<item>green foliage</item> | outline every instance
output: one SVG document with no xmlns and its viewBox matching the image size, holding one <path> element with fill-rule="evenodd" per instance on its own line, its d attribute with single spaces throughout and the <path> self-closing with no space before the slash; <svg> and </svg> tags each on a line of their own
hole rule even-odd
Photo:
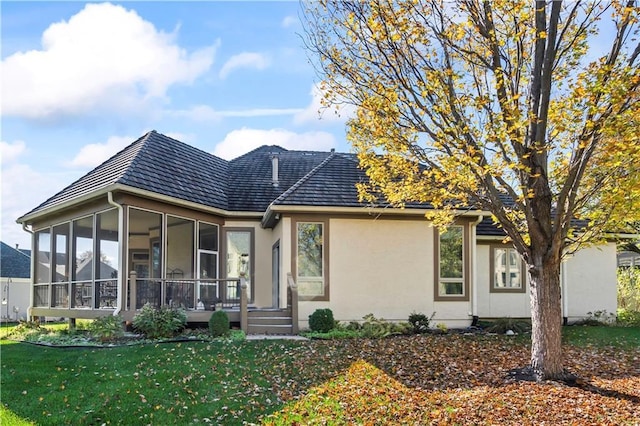
<svg viewBox="0 0 640 426">
<path fill-rule="evenodd" d="M 139 313 L 134 316 L 133 321 L 133 325 L 134 329 L 142 333 L 148 338 L 152 339 L 163 338 L 169 338 L 174 336 L 186 326 L 187 320 L 186 313 L 181 309 L 174 309 L 164 306 L 159 309 L 153 307 L 147 303 L 143 307 Z"/>
<path fill-rule="evenodd" d="M 516 333 L 523 333 L 531 331 L 531 325 L 528 321 L 515 319 L 508 317 L 503 318 L 499 318 L 490 322 L 485 331 L 492 332 L 490 333 L 505 334 L 509 329 Z"/>
<path fill-rule="evenodd" d="M 219 337 L 226 336 L 230 334 L 230 321 L 228 315 L 225 311 L 219 310 L 214 312 L 213 312 L 209 320 L 209 330 L 212 337 Z"/>
<path fill-rule="evenodd" d="M 617 322 L 619 325 L 635 327 L 640 327 L 640 311 L 635 311 L 624 309 L 618 309 L 617 316 Z"/>
<path fill-rule="evenodd" d="M 617 274 L 617 288 L 618 306 L 621 308 L 632 311 L 640 311 L 640 268 L 619 268 Z"/>
<path fill-rule="evenodd" d="M 434 317 L 435 313 L 434 311 L 430 317 L 427 317 L 425 314 L 413 312 L 409 315 L 408 320 L 409 324 L 411 325 L 413 334 L 421 334 L 429 332 L 429 324 L 431 320 Z"/>
<path fill-rule="evenodd" d="M 408 323 L 395 323 L 386 321 L 382 318 L 377 318 L 371 313 L 364 316 L 361 331 L 361 336 L 367 338 L 371 338 L 375 339 L 382 338 L 395 334 L 408 334 L 412 327 L 412 325 Z"/>
<path fill-rule="evenodd" d="M 315 332 L 309 332 L 302 334 L 306 337 L 312 339 L 330 340 L 339 339 L 348 339 L 361 337 L 361 331 L 343 328 L 339 329 L 333 329 L 325 333 Z"/>
<path fill-rule="evenodd" d="M 107 315 L 98 318 L 89 323 L 87 327 L 92 336 L 103 342 L 110 342 L 124 336 L 123 318 L 119 315 L 116 316 L 112 315 Z"/>
<path fill-rule="evenodd" d="M 311 330 L 315 332 L 326 333 L 335 328 L 336 324 L 331 309 L 318 309 L 309 316 L 309 326 Z"/>
</svg>

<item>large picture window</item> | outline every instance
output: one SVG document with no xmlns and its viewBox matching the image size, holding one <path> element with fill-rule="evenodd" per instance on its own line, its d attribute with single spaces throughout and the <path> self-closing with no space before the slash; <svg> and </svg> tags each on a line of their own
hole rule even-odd
<svg viewBox="0 0 640 426">
<path fill-rule="evenodd" d="M 511 247 L 499 246 L 491 246 L 491 261 L 490 265 L 491 271 L 491 291 L 496 292 L 525 292 L 523 269 L 523 262 L 515 249 Z"/>
<path fill-rule="evenodd" d="M 444 233 L 436 232 L 435 245 L 436 260 L 435 265 L 436 282 L 434 294 L 435 300 L 446 301 L 467 301 L 469 300 L 467 254 L 468 250 L 468 228 L 460 225 L 451 225 Z"/>
<path fill-rule="evenodd" d="M 295 223 L 294 227 L 296 244 L 295 262 L 296 268 L 296 280 L 299 295 L 302 299 L 313 300 L 328 300 L 327 259 L 327 225 L 326 221 L 314 222 L 316 221 L 300 221 Z"/>
</svg>

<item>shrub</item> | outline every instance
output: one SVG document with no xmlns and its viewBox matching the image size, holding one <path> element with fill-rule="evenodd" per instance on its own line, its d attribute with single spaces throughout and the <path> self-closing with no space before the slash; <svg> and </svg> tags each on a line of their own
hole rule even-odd
<svg viewBox="0 0 640 426">
<path fill-rule="evenodd" d="M 186 326 L 187 320 L 186 313 L 181 309 L 174 309 L 164 306 L 159 309 L 153 307 L 147 303 L 143 307 L 139 313 L 134 316 L 133 321 L 133 328 L 142 333 L 148 338 L 152 339 L 163 338 L 169 338 L 174 336 Z"/>
<path fill-rule="evenodd" d="M 361 333 L 362 337 L 375 339 L 382 338 L 395 334 L 405 334 L 413 327 L 408 323 L 395 323 L 386 321 L 382 318 L 378 319 L 371 312 L 363 317 L 364 322 L 362 324 Z"/>
<path fill-rule="evenodd" d="M 97 318 L 88 324 L 87 328 L 93 337 L 103 342 L 113 341 L 124 336 L 123 319 L 121 316 L 108 315 Z"/>
<path fill-rule="evenodd" d="M 425 314 L 413 312 L 409 316 L 408 321 L 412 328 L 412 334 L 418 334 L 427 333 L 429 330 L 429 324 L 432 318 L 433 318 L 436 312 L 432 313 L 431 317 L 427 317 Z"/>
<path fill-rule="evenodd" d="M 214 311 L 209 320 L 209 329 L 211 336 L 216 337 L 226 336 L 230 334 L 230 323 L 228 315 L 225 311 L 219 310 L 218 311 Z"/>
<path fill-rule="evenodd" d="M 640 311 L 634 311 L 626 309 L 618 309 L 617 321 L 620 325 L 627 326 L 636 327 L 640 327 Z"/>
<path fill-rule="evenodd" d="M 529 322 L 522 320 L 518 320 L 508 317 L 504 318 L 500 318 L 493 321 L 490 324 L 485 330 L 492 333 L 505 334 L 509 330 L 518 333 L 522 333 L 527 332 L 531 330 L 531 326 Z"/>
<path fill-rule="evenodd" d="M 332 311 L 329 309 L 318 309 L 309 316 L 309 326 L 311 330 L 315 332 L 326 333 L 333 329 L 336 325 L 333 315 Z"/>
</svg>

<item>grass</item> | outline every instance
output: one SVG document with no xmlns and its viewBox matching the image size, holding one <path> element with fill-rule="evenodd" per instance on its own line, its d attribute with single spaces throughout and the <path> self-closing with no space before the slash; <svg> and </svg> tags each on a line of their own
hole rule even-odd
<svg viewBox="0 0 640 426">
<path fill-rule="evenodd" d="M 384 406 L 386 401 L 401 401 L 415 393 L 414 387 L 426 389 L 473 389 L 483 383 L 491 387 L 502 380 L 502 369 L 515 367 L 528 357 L 528 341 L 501 336 L 451 336 L 419 336 L 373 340 L 353 339 L 329 341 L 249 341 L 160 343 L 110 348 L 67 348 L 45 347 L 5 340 L 0 341 L 2 386 L 0 424 L 17 425 L 34 423 L 40 425 L 87 424 L 178 424 L 193 423 L 238 424 L 263 420 L 277 424 L 306 423 L 316 418 L 367 419 L 345 415 L 339 397 L 347 386 L 362 399 L 350 409 L 373 410 L 372 406 Z M 603 356 L 602 364 L 592 356 L 589 347 L 606 347 L 606 354 L 615 353 L 618 358 L 633 361 L 640 347 L 640 329 L 628 327 L 565 327 L 564 336 L 568 351 L 568 362 L 576 363 L 577 354 L 584 353 L 585 364 L 574 364 L 590 374 L 607 367 L 610 358 Z M 376 366 L 376 371 L 364 366 L 350 373 L 360 358 Z M 441 415 L 458 415 L 447 401 Z M 456 358 L 457 367 L 454 372 L 444 361 Z M 364 379 L 373 381 L 364 394 L 362 384 Z M 403 413 L 402 403 L 394 402 L 395 411 Z M 473 355 L 485 360 L 487 365 L 479 365 Z M 623 362 L 617 368 L 627 368 Z"/>
<path fill-rule="evenodd" d="M 607 346 L 633 349 L 634 348 L 640 348 L 640 327 L 593 326 L 568 326 L 563 328 L 563 340 L 568 344 L 579 347 L 592 346 L 602 347 Z"/>
</svg>

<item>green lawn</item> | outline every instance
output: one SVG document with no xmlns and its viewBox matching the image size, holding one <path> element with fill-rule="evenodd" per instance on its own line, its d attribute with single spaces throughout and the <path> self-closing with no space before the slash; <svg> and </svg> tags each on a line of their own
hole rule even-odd
<svg viewBox="0 0 640 426">
<path fill-rule="evenodd" d="M 502 370 L 527 363 L 528 339 L 500 336 L 449 336 L 394 337 L 380 340 L 298 341 L 195 342 L 150 344 L 111 348 L 54 348 L 1 340 L 1 401 L 5 408 L 0 411 L 0 424 L 20 425 L 22 420 L 40 425 L 85 424 L 183 424 L 192 423 L 237 424 L 257 422 L 284 407 L 311 389 L 343 374 L 357 359 L 363 359 L 410 387 L 442 389 L 453 385 L 469 388 L 501 380 Z M 583 347 L 606 348 L 632 364 L 640 346 L 640 329 L 612 327 L 566 327 L 565 342 L 570 353 L 581 353 Z M 575 369 L 608 369 L 607 352 L 594 349 L 595 357 L 604 356 L 603 360 L 594 359 L 594 365 L 575 364 Z M 447 358 L 457 360 L 457 370 L 443 374 Z M 481 366 L 475 358 L 491 361 Z M 584 359 L 591 360 L 590 352 L 587 348 Z M 578 358 L 567 355 L 569 364 Z M 617 368 L 627 368 L 623 362 Z M 487 369 L 486 376 L 479 369 Z"/>
</svg>

